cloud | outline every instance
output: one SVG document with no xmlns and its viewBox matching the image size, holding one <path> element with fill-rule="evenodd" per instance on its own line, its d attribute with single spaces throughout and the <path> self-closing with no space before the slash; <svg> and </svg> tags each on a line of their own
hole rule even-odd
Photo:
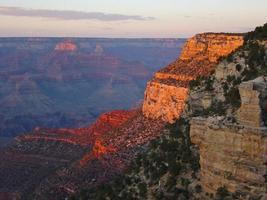
<svg viewBox="0 0 267 200">
<path fill-rule="evenodd" d="M 116 14 L 97 12 L 85 12 L 81 11 L 65 10 L 59 10 L 37 9 L 29 9 L 18 7 L 12 7 L 0 6 L 0 15 L 17 16 L 17 17 L 21 16 L 26 17 L 32 17 L 51 18 L 63 20 L 93 20 L 91 19 L 102 21 L 114 21 L 133 20 L 144 21 L 148 20 L 152 20 L 156 19 L 152 17 L 147 17 L 136 15 L 130 15 Z"/>
</svg>

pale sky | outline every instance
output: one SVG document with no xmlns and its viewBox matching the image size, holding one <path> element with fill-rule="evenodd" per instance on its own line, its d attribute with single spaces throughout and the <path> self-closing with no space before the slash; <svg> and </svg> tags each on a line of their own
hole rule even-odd
<svg viewBox="0 0 267 200">
<path fill-rule="evenodd" d="M 0 0 L 0 36 L 48 36 L 57 37 L 61 36 L 66 37 L 124 37 L 129 38 L 136 37 L 140 38 L 145 37 L 189 37 L 197 33 L 204 32 L 245 32 L 254 29 L 255 26 L 261 25 L 267 22 L 267 0 Z"/>
</svg>

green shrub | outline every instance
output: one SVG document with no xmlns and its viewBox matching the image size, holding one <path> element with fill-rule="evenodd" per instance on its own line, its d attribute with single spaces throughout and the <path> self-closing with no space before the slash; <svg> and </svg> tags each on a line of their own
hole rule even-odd
<svg viewBox="0 0 267 200">
<path fill-rule="evenodd" d="M 215 115 L 222 116 L 220 115 L 225 115 L 225 106 L 223 102 L 219 101 L 214 101 L 210 107 L 204 110 L 202 111 L 204 112 L 200 112 L 199 115 L 206 116 Z"/>
<path fill-rule="evenodd" d="M 242 76 L 244 77 L 243 80 L 246 81 L 256 79 L 254 78 L 258 77 L 258 73 L 256 69 L 253 67 L 254 68 L 246 69 L 242 72 Z"/>
<path fill-rule="evenodd" d="M 206 91 L 212 91 L 214 89 L 213 86 L 214 81 L 213 77 L 210 76 L 206 78 L 205 83 L 206 86 L 205 87 Z"/>
<path fill-rule="evenodd" d="M 202 82 L 204 78 L 200 76 L 198 76 L 195 80 L 191 80 L 189 84 L 190 90 L 192 90 L 201 85 L 201 81 Z"/>
<path fill-rule="evenodd" d="M 227 81 L 228 83 L 232 83 L 233 80 L 235 80 L 235 76 L 232 76 L 228 75 L 227 77 Z"/>
<path fill-rule="evenodd" d="M 239 73 L 240 72 L 242 68 L 243 67 L 239 64 L 236 65 L 236 69 Z"/>
<path fill-rule="evenodd" d="M 226 58 L 227 62 L 229 63 L 233 62 L 234 59 L 233 54 L 232 52 L 231 54 L 229 54 Z"/>
<path fill-rule="evenodd" d="M 242 81 L 240 77 L 239 77 L 235 79 L 234 78 L 232 85 L 233 83 L 233 86 L 239 85 Z"/>
<path fill-rule="evenodd" d="M 267 75 L 267 64 L 266 63 L 262 65 L 260 71 L 259 69 L 259 74 L 262 75 Z"/>
<path fill-rule="evenodd" d="M 192 153 L 190 148 L 189 123 L 187 119 L 181 118 L 175 122 L 177 123 L 166 126 L 166 129 L 169 129 L 169 134 L 165 134 L 151 142 L 143 152 L 138 155 L 129 169 L 120 177 L 115 181 L 99 187 L 91 189 L 87 189 L 83 195 L 83 199 L 76 198 L 80 200 L 87 199 L 113 199 L 117 200 L 132 199 L 145 199 L 149 188 L 158 185 L 161 178 L 167 176 L 167 181 L 166 185 L 162 185 L 161 188 L 154 192 L 155 199 L 172 199 L 177 197 L 177 192 L 179 192 L 179 199 L 182 196 L 188 199 L 189 195 L 187 188 L 179 190 L 176 187 L 176 182 L 181 172 L 190 172 L 199 170 L 199 156 Z M 186 187 L 190 183 L 184 182 Z M 168 194 L 164 194 L 168 190 Z M 78 195 L 77 197 L 82 197 Z"/>
<path fill-rule="evenodd" d="M 256 27 L 256 29 L 254 31 L 250 32 L 247 34 L 246 33 L 245 40 L 246 41 L 260 39 L 266 39 L 267 37 L 267 23 L 262 26 L 258 27 Z"/>
<path fill-rule="evenodd" d="M 239 108 L 241 105 L 241 99 L 238 88 L 236 87 L 232 87 L 224 94 L 226 101 L 226 103 L 231 105 L 235 108 Z"/>
<path fill-rule="evenodd" d="M 175 177 L 173 176 L 169 176 L 166 183 L 167 191 L 169 191 L 174 188 L 176 187 L 176 183 L 177 181 Z"/>
<path fill-rule="evenodd" d="M 230 194 L 225 186 L 223 187 L 218 188 L 216 192 L 216 197 L 217 195 L 218 200 L 223 200 L 227 197 L 231 195 Z"/>
<path fill-rule="evenodd" d="M 263 64 L 265 55 L 265 51 L 264 47 L 260 46 L 258 42 L 251 41 L 248 45 L 249 51 L 247 64 L 251 67 L 256 67 L 262 64 Z"/>
<path fill-rule="evenodd" d="M 142 182 L 138 184 L 139 195 L 142 197 L 145 197 L 147 193 L 147 187 L 146 183 Z"/>
<path fill-rule="evenodd" d="M 196 193 L 201 193 L 202 191 L 202 189 L 201 184 L 200 186 L 199 184 L 195 186 L 195 189 Z"/>
<path fill-rule="evenodd" d="M 172 176 L 177 176 L 179 174 L 181 167 L 181 166 L 174 161 L 172 159 L 172 161 L 168 163 L 168 170 Z"/>
</svg>

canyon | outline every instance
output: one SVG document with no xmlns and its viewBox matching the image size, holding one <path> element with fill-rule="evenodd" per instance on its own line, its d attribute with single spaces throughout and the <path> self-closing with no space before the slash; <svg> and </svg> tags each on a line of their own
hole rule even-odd
<svg viewBox="0 0 267 200">
<path fill-rule="evenodd" d="M 171 152 L 169 156 L 174 154 L 171 144 L 182 144 L 178 147 L 182 153 L 177 157 L 188 162 L 184 167 L 181 162 L 177 165 L 182 174 L 174 183 L 175 188 L 181 185 L 187 189 L 178 189 L 178 193 L 190 194 L 187 190 L 193 191 L 192 187 L 201 189 L 193 195 L 192 199 L 213 199 L 219 188 L 225 188 L 232 193 L 236 193 L 238 199 L 258 198 L 262 200 L 266 199 L 266 162 L 267 148 L 265 117 L 266 108 L 267 86 L 266 76 L 262 75 L 252 80 L 245 81 L 245 73 L 250 70 L 246 55 L 250 54 L 248 46 L 243 34 L 215 33 L 202 33 L 187 40 L 179 58 L 171 64 L 155 73 L 153 79 L 147 83 L 143 104 L 127 111 L 123 110 L 116 110 L 102 114 L 93 124 L 82 128 L 48 128 L 36 127 L 33 132 L 16 137 L 12 143 L 0 151 L 0 177 L 0 195 L 11 198 L 15 196 L 19 199 L 65 199 L 83 189 L 94 189 L 120 177 L 140 154 L 146 152 L 152 144 L 157 150 L 162 148 L 166 151 L 158 155 L 164 157 L 166 152 Z M 118 73 L 117 66 L 121 61 L 105 54 L 102 46 L 96 45 L 93 51 L 85 58 L 92 58 L 92 63 L 99 59 L 98 63 L 106 60 L 110 63 L 109 70 L 115 69 L 114 74 Z M 68 43 L 63 45 L 59 44 L 57 52 L 51 55 L 51 59 L 61 58 L 64 62 L 66 67 L 75 66 L 69 56 L 77 51 L 76 47 Z M 166 136 L 158 148 L 156 143 L 169 132 L 168 127 L 180 118 L 184 119 L 176 130 L 177 137 L 169 146 L 165 147 L 170 136 Z M 129 72 L 140 79 L 146 74 L 142 67 L 136 72 L 136 67 L 131 66 L 120 72 Z M 153 182 L 146 183 L 152 185 L 151 193 L 156 190 L 160 191 L 167 180 L 165 174 L 153 187 Z M 60 69 L 54 68 L 49 74 L 49 78 L 59 81 L 65 80 L 63 76 L 59 76 L 54 70 Z M 154 153 L 147 154 L 154 158 L 151 168 L 155 171 L 155 165 L 160 162 Z M 134 172 L 134 178 L 145 172 L 146 168 L 139 167 L 140 172 Z M 113 76 L 109 81 L 126 83 L 124 79 L 115 80 Z M 135 181 L 127 180 L 134 186 L 130 189 L 137 188 Z M 169 164 L 163 163 L 161 167 L 169 169 Z M 81 54 L 80 63 L 87 62 Z M 263 58 L 266 65 L 266 52 L 265 48 Z M 149 166 L 148 159 L 143 161 L 145 166 Z M 200 168 L 193 170 L 193 166 L 199 164 Z M 197 81 L 196 86 L 192 87 L 192 81 Z M 182 131 L 188 131 L 188 139 Z M 35 85 L 27 83 L 25 88 Z M 105 92 L 109 93 L 110 89 L 106 88 Z M 182 139 L 186 143 L 179 143 Z M 79 77 L 79 73 L 74 76 Z"/>
<path fill-rule="evenodd" d="M 190 120 L 190 134 L 191 142 L 199 147 L 200 163 L 200 182 L 203 190 L 207 193 L 215 195 L 219 188 L 224 188 L 234 195 L 235 199 L 266 199 L 267 189 L 266 173 L 267 169 L 266 157 L 267 153 L 266 149 L 267 145 L 266 134 L 266 90 L 267 86 L 265 73 L 266 61 L 266 49 L 265 42 L 261 41 L 246 41 L 246 44 L 217 65 L 213 74 L 209 76 L 209 81 L 211 86 L 207 87 L 207 82 L 201 80 L 198 85 L 190 91 L 187 112 L 195 113 Z M 252 58 L 244 55 L 250 55 L 256 51 L 261 63 L 251 63 Z M 249 78 L 246 74 L 256 67 L 256 70 L 251 73 Z M 255 44 L 256 48 L 250 48 Z M 263 52 L 261 55 L 259 51 Z"/>
<path fill-rule="evenodd" d="M 99 193 L 108 198 L 115 196 L 121 199 L 208 199 L 238 199 L 243 200 L 256 199 L 265 200 L 267 196 L 266 174 L 267 170 L 266 159 L 267 152 L 266 127 L 266 71 L 267 55 L 266 40 L 255 40 L 249 41 L 244 39 L 243 35 L 239 35 L 206 33 L 195 36 L 187 41 L 179 58 L 176 62 L 157 72 L 147 86 L 142 112 L 149 119 L 159 119 L 173 124 L 165 127 L 160 138 L 151 142 L 149 147 L 134 160 L 133 165 L 126 175 L 106 187 L 95 190 L 88 190 L 87 194 L 78 197 L 102 199 Z"/>
<path fill-rule="evenodd" d="M 148 82 L 144 98 L 143 111 L 144 115 L 149 118 L 160 118 L 165 121 L 172 123 L 179 117 L 183 110 L 188 93 L 189 82 L 195 79 L 199 76 L 209 75 L 215 68 L 220 58 L 226 56 L 244 44 L 243 36 L 239 35 L 207 33 L 203 34 L 199 34 L 190 39 L 186 42 L 179 58 L 168 66 L 155 73 L 154 78 Z"/>
<path fill-rule="evenodd" d="M 87 128 L 69 129 L 46 129 L 36 128 L 33 133 L 19 136 L 4 150 L 0 154 L 1 161 L 0 167 L 2 176 L 0 186 L 1 190 L 0 194 L 12 196 L 16 195 L 22 199 L 52 199 L 50 198 L 61 199 L 66 198 L 82 187 L 92 187 L 104 183 L 120 174 L 131 161 L 132 157 L 141 150 L 143 145 L 147 143 L 152 139 L 158 137 L 161 133 L 164 123 L 159 120 L 149 120 L 144 118 L 140 110 L 126 111 L 118 111 L 102 114 L 96 122 Z M 8 173 L 8 177 L 3 175 Z M 12 183 L 15 179 L 17 181 Z"/>
<path fill-rule="evenodd" d="M 0 38 L 0 115 L 1 119 L 0 124 L 0 141 L 9 141 L 5 138 L 12 138 L 19 135 L 33 131 L 35 127 L 58 128 L 71 128 L 86 127 L 95 121 L 98 116 L 104 112 L 120 109 L 130 109 L 136 107 L 142 100 L 146 83 L 150 78 L 154 72 L 176 58 L 185 39 L 114 39 L 80 38 Z"/>
</svg>

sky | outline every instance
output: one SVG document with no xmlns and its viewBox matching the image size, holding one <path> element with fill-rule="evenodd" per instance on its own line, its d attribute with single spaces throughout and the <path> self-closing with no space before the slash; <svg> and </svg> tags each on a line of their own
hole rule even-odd
<svg viewBox="0 0 267 200">
<path fill-rule="evenodd" d="M 0 37 L 25 37 L 23 36 L 35 37 L 39 36 L 44 37 L 91 37 L 132 38 L 176 38 L 189 37 L 197 33 L 206 32 L 247 32 L 267 22 L 267 0 L 164 0 L 0 0 Z"/>
</svg>

